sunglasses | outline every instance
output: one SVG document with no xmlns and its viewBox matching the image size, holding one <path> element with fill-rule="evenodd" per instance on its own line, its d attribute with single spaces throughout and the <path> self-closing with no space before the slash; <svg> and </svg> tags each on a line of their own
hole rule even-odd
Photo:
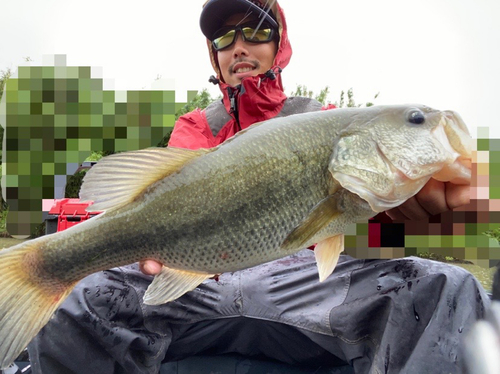
<svg viewBox="0 0 500 374">
<path fill-rule="evenodd" d="M 212 42 L 213 47 L 217 51 L 230 47 L 235 41 L 238 30 L 241 34 L 244 41 L 252 43 L 266 43 L 271 41 L 275 35 L 275 30 L 268 23 L 262 23 L 257 29 L 258 23 L 250 24 L 235 26 L 230 26 L 222 28 L 215 33 Z"/>
</svg>

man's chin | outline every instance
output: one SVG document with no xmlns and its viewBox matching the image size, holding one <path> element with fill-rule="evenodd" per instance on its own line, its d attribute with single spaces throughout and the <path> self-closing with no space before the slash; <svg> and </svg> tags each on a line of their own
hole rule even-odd
<svg viewBox="0 0 500 374">
<path fill-rule="evenodd" d="M 234 87 L 241 84 L 243 79 L 250 77 L 257 76 L 259 73 L 255 71 L 249 71 L 251 72 L 239 73 L 234 73 L 231 77 L 231 78 L 227 83 L 232 86 Z"/>
</svg>

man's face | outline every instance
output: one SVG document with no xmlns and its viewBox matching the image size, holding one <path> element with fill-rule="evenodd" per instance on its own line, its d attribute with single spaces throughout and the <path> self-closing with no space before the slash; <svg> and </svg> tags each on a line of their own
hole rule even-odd
<svg viewBox="0 0 500 374">
<path fill-rule="evenodd" d="M 275 40 L 265 43 L 250 43 L 243 40 L 240 32 L 238 32 L 234 43 L 225 49 L 216 52 L 223 79 L 228 85 L 235 86 L 239 84 L 243 78 L 264 73 L 272 67 L 277 48 L 277 44 Z M 241 21 L 246 22 L 251 21 L 256 19 L 247 16 L 244 20 L 244 14 L 237 14 L 228 18 L 223 26 L 231 26 L 238 25 Z"/>
</svg>

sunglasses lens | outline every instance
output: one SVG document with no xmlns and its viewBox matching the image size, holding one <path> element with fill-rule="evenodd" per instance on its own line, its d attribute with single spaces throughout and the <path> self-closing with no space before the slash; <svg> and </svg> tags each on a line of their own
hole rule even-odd
<svg viewBox="0 0 500 374">
<path fill-rule="evenodd" d="M 236 32 L 235 30 L 232 30 L 219 37 L 215 38 L 212 42 L 216 50 L 219 50 L 224 48 L 232 44 L 234 40 Z"/>
<path fill-rule="evenodd" d="M 246 41 L 255 42 L 266 42 L 271 40 L 272 36 L 272 29 L 270 28 L 255 29 L 250 27 L 244 27 L 243 29 L 242 27 L 242 32 Z"/>
</svg>

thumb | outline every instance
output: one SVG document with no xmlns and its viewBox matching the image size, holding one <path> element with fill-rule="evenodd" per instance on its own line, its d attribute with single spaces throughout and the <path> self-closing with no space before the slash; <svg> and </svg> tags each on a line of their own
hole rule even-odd
<svg viewBox="0 0 500 374">
<path fill-rule="evenodd" d="M 147 275 L 156 275 L 160 273 L 162 269 L 163 265 L 160 263 L 156 261 L 152 260 L 144 260 L 139 262 L 139 267 L 141 271 L 142 272 Z"/>
</svg>

